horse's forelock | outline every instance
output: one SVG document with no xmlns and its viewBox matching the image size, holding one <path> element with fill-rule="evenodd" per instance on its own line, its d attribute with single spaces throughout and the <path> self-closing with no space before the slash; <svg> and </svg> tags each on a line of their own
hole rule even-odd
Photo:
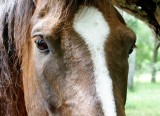
<svg viewBox="0 0 160 116">
<path fill-rule="evenodd" d="M 26 36 L 29 29 L 29 25 L 28 25 L 34 9 L 34 3 L 30 0 L 21 1 L 13 0 L 7 0 L 1 4 L 2 12 L 0 12 L 0 20 L 1 18 L 0 25 L 0 112 L 1 110 L 0 115 L 14 115 L 12 116 L 26 115 L 26 110 L 24 102 L 24 97 L 21 74 L 20 60 L 18 54 L 18 52 L 20 56 L 20 50 L 23 43 L 27 40 L 27 36 Z"/>
<path fill-rule="evenodd" d="M 100 1 L 106 4 L 107 2 L 107 4 L 111 2 L 109 0 L 53 0 L 55 1 L 51 0 L 48 0 L 48 4 L 46 4 L 50 6 L 49 7 L 53 8 L 53 6 L 51 5 L 58 4 L 59 7 L 61 7 L 60 10 L 62 7 L 61 17 L 60 17 L 61 19 L 59 20 L 63 19 L 63 21 L 65 20 L 69 20 L 67 19 L 71 16 L 69 15 L 74 15 L 77 11 L 79 8 L 79 7 L 88 6 L 94 6 L 98 5 L 98 2 Z"/>
</svg>

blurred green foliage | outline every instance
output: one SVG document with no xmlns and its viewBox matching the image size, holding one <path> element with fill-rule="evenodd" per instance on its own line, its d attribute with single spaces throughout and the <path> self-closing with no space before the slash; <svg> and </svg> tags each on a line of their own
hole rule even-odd
<svg viewBox="0 0 160 116">
<path fill-rule="evenodd" d="M 136 51 L 136 74 L 146 73 L 147 71 L 147 73 L 152 71 L 153 61 L 153 56 L 154 44 L 155 38 L 152 31 L 146 24 L 141 21 L 137 19 L 132 16 L 129 15 L 125 13 L 123 15 L 128 27 L 132 29 L 136 34 L 137 38 L 137 43 L 136 41 L 137 48 L 135 49 Z M 160 71 L 160 50 L 159 48 L 158 55 L 159 53 L 158 57 L 158 61 L 156 65 L 158 71 L 159 69 Z"/>
<path fill-rule="evenodd" d="M 126 111 L 126 116 L 160 116 L 160 104 L 159 106 L 160 102 L 160 92 L 159 85 L 160 83 L 147 83 L 135 82 L 135 87 L 134 92 L 128 90 L 127 96 Z"/>
<path fill-rule="evenodd" d="M 136 77 L 141 77 L 134 79 L 134 82 L 134 91 L 130 91 L 128 88 L 126 107 L 126 115 L 129 116 L 160 116 L 160 110 L 159 112 L 160 106 L 160 92 L 159 85 L 160 83 L 150 83 L 150 80 L 146 81 L 150 75 L 152 70 L 154 65 L 158 71 L 159 69 L 160 71 L 160 49 L 159 47 L 158 56 L 158 62 L 155 64 L 153 64 L 153 54 L 155 42 L 155 38 L 151 29 L 145 24 L 141 21 L 125 13 L 123 13 L 124 19 L 126 20 L 127 26 L 133 30 L 136 33 L 137 37 L 137 43 L 136 41 L 137 48 L 135 49 L 136 51 L 136 65 L 135 69 Z M 142 78 L 142 73 L 145 73 L 145 76 L 143 78 L 143 82 L 142 80 L 136 81 L 135 80 L 138 79 Z"/>
</svg>

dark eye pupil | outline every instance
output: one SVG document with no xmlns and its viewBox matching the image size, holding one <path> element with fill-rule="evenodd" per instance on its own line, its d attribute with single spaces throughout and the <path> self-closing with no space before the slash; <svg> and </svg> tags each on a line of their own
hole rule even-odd
<svg viewBox="0 0 160 116">
<path fill-rule="evenodd" d="M 40 40 L 36 40 L 35 42 L 37 46 L 40 50 L 48 50 L 48 47 L 46 43 L 43 39 L 38 39 Z"/>
<path fill-rule="evenodd" d="M 133 51 L 135 47 L 136 49 L 135 41 L 134 43 L 131 47 L 129 51 L 129 53 L 130 55 Z"/>
<path fill-rule="evenodd" d="M 130 54 L 133 52 L 133 48 L 132 47 L 129 51 L 129 55 Z"/>
</svg>

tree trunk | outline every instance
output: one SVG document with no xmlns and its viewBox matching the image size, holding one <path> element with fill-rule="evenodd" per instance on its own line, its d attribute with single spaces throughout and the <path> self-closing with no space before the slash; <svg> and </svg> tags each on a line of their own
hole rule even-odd
<svg viewBox="0 0 160 116">
<path fill-rule="evenodd" d="M 154 49 L 153 54 L 154 52 L 153 57 L 153 62 L 152 75 L 151 81 L 152 83 L 156 83 L 156 73 L 157 71 L 156 66 L 158 55 L 158 47 L 157 49 L 158 43 L 157 45 L 158 41 L 159 40 L 155 39 Z"/>
<path fill-rule="evenodd" d="M 136 17 L 147 23 L 153 30 L 154 28 L 155 33 L 160 36 L 160 0 L 111 0 L 114 5 L 125 11 L 130 14 L 131 14 Z"/>
<path fill-rule="evenodd" d="M 135 49 L 131 55 L 130 54 L 129 61 L 129 67 L 128 80 L 128 88 L 131 90 L 133 90 L 134 80 L 135 64 L 136 58 L 136 51 Z"/>
</svg>

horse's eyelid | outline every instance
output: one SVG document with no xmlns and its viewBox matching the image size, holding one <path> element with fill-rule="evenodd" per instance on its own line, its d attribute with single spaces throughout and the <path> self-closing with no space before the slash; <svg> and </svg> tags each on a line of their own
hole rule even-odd
<svg viewBox="0 0 160 116">
<path fill-rule="evenodd" d="M 42 35 L 36 35 L 32 36 L 32 38 L 41 37 L 39 38 L 44 39 L 46 38 Z"/>
</svg>

